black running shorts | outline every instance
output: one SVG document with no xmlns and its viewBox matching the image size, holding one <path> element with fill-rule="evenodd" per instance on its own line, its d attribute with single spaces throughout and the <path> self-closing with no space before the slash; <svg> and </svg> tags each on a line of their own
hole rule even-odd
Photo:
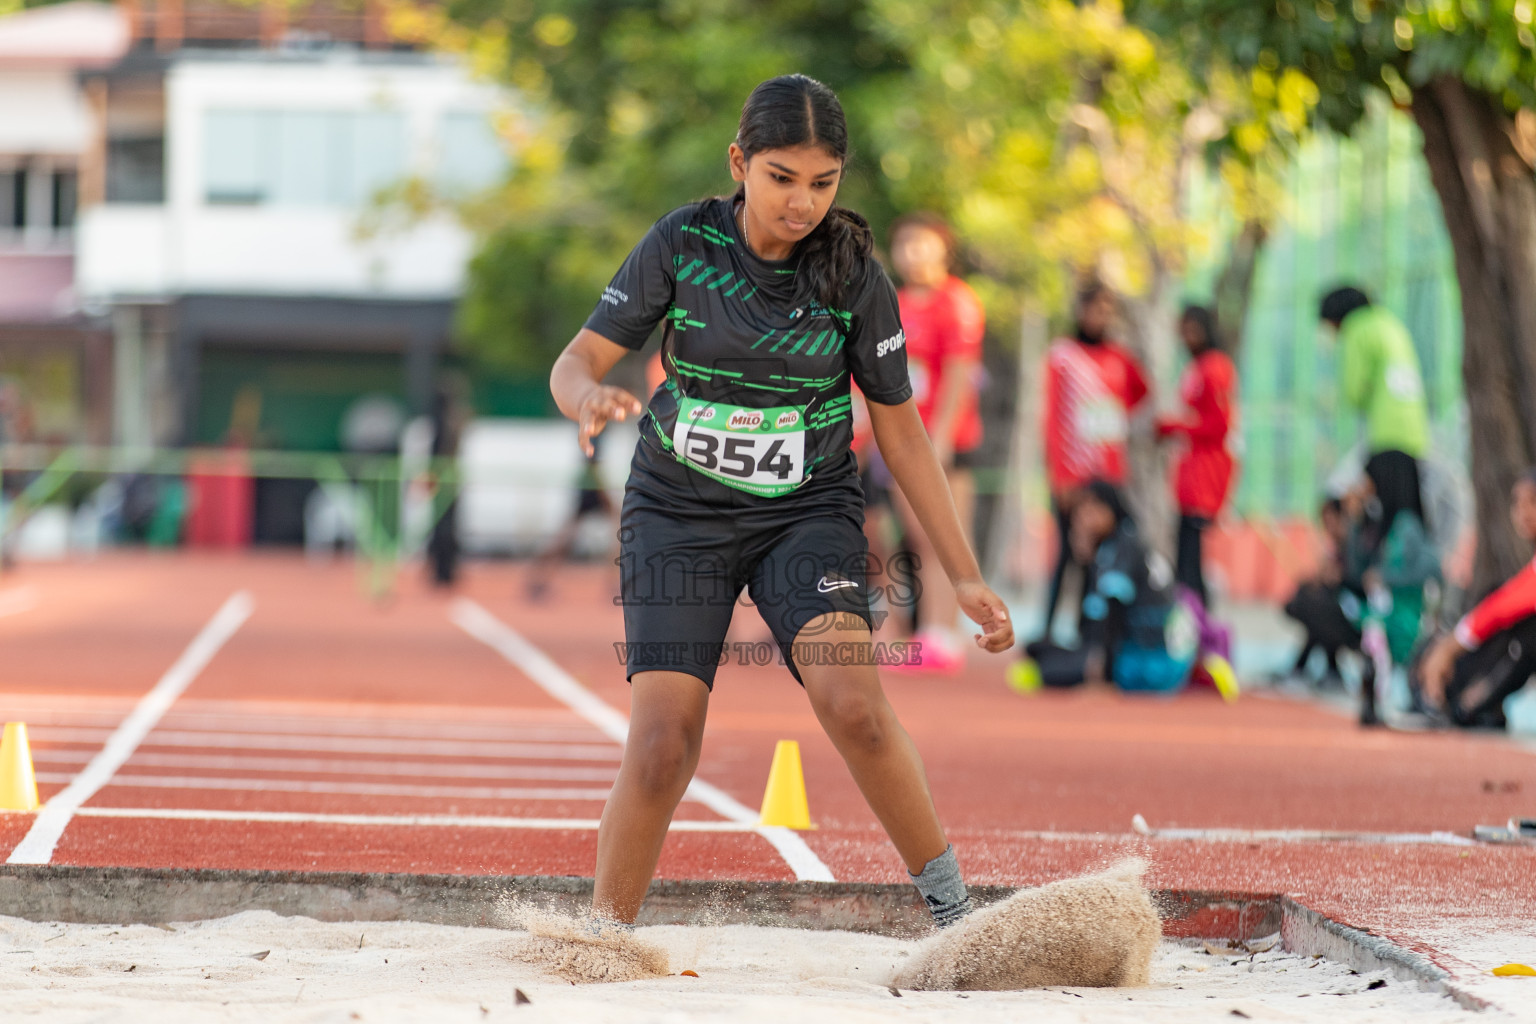
<svg viewBox="0 0 1536 1024">
<path fill-rule="evenodd" d="M 863 531 L 862 496 L 850 456 L 848 470 L 823 481 L 808 481 L 804 492 L 768 500 L 727 488 L 683 466 L 647 438 L 643 429 L 620 517 L 621 600 L 624 612 L 626 676 L 648 671 L 676 671 L 695 676 L 712 688 L 717 666 L 733 654 L 724 641 L 740 595 L 744 589 L 768 625 L 793 677 L 800 679 L 791 647 L 807 623 L 827 613 L 847 612 L 871 624 L 866 575 L 869 554 Z"/>
</svg>

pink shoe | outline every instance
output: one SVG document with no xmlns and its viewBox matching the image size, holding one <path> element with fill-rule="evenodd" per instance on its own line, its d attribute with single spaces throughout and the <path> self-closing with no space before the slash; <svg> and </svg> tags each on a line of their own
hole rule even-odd
<svg viewBox="0 0 1536 1024">
<path fill-rule="evenodd" d="M 885 666 L 887 671 L 903 674 L 957 676 L 962 673 L 966 665 L 966 659 L 964 653 L 955 649 L 947 638 L 928 632 L 921 632 L 914 639 L 920 661 Z"/>
</svg>

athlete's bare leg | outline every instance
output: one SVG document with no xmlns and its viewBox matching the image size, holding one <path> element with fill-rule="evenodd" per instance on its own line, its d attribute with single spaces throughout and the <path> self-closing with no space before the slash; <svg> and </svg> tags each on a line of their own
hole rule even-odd
<svg viewBox="0 0 1536 1024">
<path fill-rule="evenodd" d="M 638 673 L 632 678 L 630 729 L 618 777 L 605 807 L 599 830 L 593 912 L 597 916 L 632 924 L 637 915 L 656 867 L 672 816 L 686 790 L 699 761 L 710 690 L 696 677 L 678 672 L 656 671 Z"/>
<path fill-rule="evenodd" d="M 827 665 L 796 661 L 813 708 L 826 733 L 844 759 L 863 796 L 884 827 L 910 872 L 917 874 L 948 847 L 929 788 L 919 752 L 886 699 L 870 657 L 862 657 L 856 665 Z M 843 644 L 862 645 L 868 653 L 871 638 L 867 624 L 856 616 L 845 613 L 821 616 L 807 624 L 795 639 L 798 645 Z"/>
</svg>

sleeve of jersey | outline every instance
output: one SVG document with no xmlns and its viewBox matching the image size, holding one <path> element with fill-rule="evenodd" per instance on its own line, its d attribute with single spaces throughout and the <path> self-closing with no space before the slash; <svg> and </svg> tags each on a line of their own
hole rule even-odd
<svg viewBox="0 0 1536 1024">
<path fill-rule="evenodd" d="M 883 269 L 876 264 L 871 264 L 866 281 L 851 310 L 851 335 L 847 344 L 849 368 L 854 381 L 868 400 L 885 405 L 898 405 L 912 397 L 912 391 L 906 362 L 905 337 L 900 318 L 896 291 Z"/>
<path fill-rule="evenodd" d="M 669 215 L 656 223 L 633 249 L 604 291 L 595 309 L 583 326 L 613 342 L 631 350 L 640 350 L 673 301 L 675 282 L 671 240 L 674 215 Z"/>
<path fill-rule="evenodd" d="M 1456 626 L 1455 637 L 1462 647 L 1468 650 L 1475 650 L 1493 636 L 1531 616 L 1536 614 L 1536 565 L 1528 565 L 1469 612 Z"/>
</svg>

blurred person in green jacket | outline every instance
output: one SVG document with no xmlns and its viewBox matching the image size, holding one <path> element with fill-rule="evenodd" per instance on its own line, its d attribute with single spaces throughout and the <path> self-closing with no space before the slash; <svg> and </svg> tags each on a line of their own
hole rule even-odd
<svg viewBox="0 0 1536 1024">
<path fill-rule="evenodd" d="M 1358 622 L 1362 633 L 1361 648 L 1370 670 L 1362 686 L 1361 724 L 1377 723 L 1376 700 L 1387 686 L 1392 665 L 1408 665 L 1421 631 L 1427 583 L 1440 577 L 1440 555 L 1432 540 L 1423 508 L 1418 463 L 1403 451 L 1385 451 L 1371 456 L 1362 479 L 1346 500 L 1346 508 L 1353 521 L 1346 538 L 1344 556 L 1345 612 Z"/>
<path fill-rule="evenodd" d="M 1366 417 L 1368 454 L 1397 451 L 1419 460 L 1425 457 L 1429 447 L 1428 410 L 1419 360 L 1408 330 L 1390 310 L 1372 304 L 1365 292 L 1353 287 L 1340 287 L 1328 293 L 1321 301 L 1320 318 L 1337 330 L 1339 350 L 1339 383 L 1344 400 Z"/>
</svg>

